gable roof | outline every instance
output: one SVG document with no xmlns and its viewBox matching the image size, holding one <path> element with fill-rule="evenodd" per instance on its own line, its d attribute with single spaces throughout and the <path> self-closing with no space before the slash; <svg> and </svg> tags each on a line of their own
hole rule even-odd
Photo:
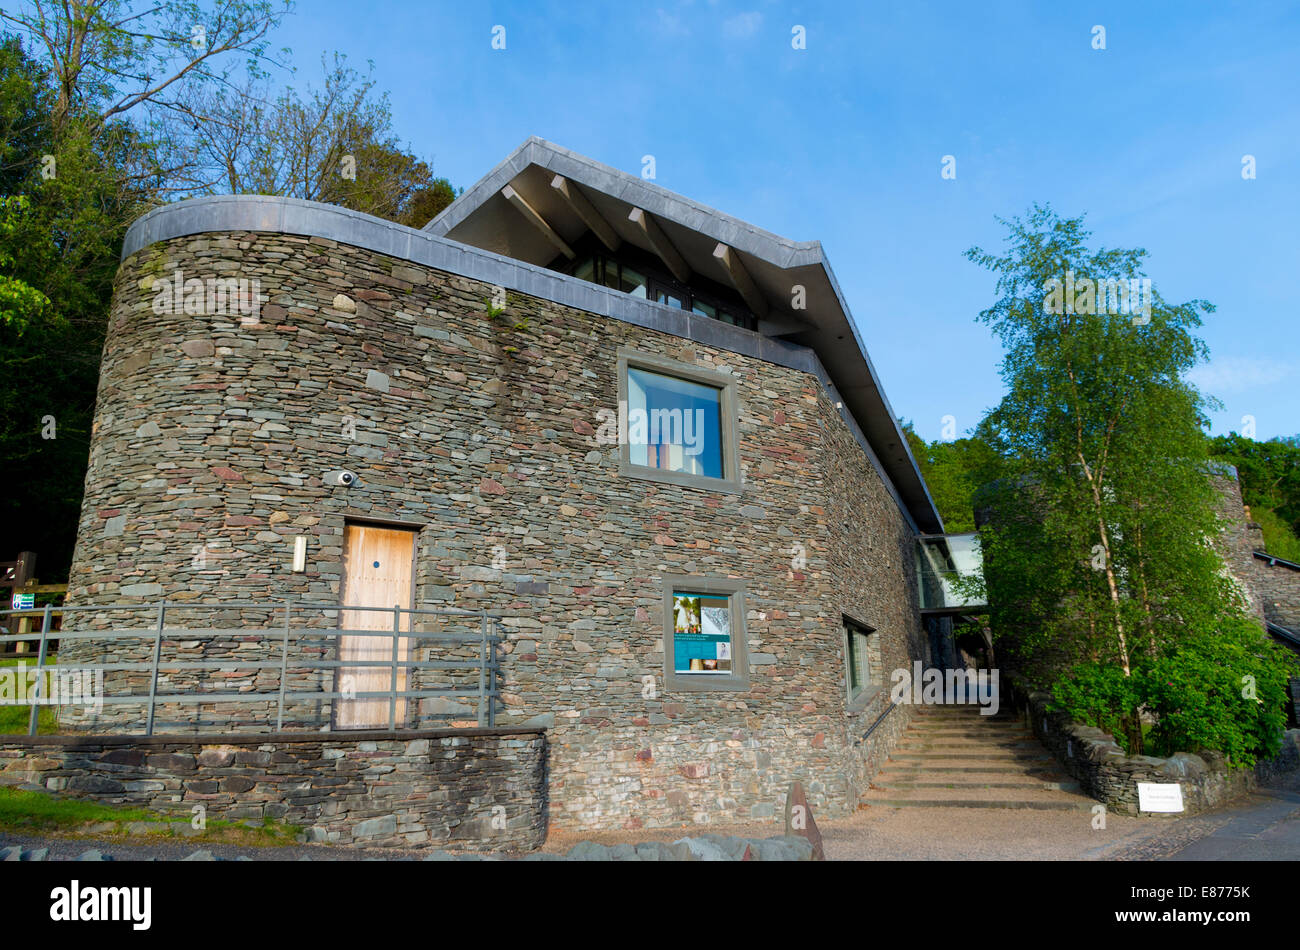
<svg viewBox="0 0 1300 950">
<path fill-rule="evenodd" d="M 424 232 L 543 267 L 589 230 L 593 211 L 614 244 L 628 243 L 661 257 L 670 269 L 698 274 L 721 284 L 734 286 L 760 318 L 757 333 L 812 349 L 829 375 L 835 393 L 861 430 L 911 519 L 925 533 L 943 533 L 942 522 L 890 405 L 820 242 L 794 242 L 542 139 L 532 136 L 424 227 Z M 807 309 L 791 309 L 796 286 L 803 288 Z"/>
</svg>

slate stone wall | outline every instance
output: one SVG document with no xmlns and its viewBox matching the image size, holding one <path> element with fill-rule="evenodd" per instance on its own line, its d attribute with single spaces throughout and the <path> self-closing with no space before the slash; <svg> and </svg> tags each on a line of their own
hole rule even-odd
<svg viewBox="0 0 1300 950">
<path fill-rule="evenodd" d="M 1139 811 L 1138 783 L 1180 784 L 1186 815 L 1218 808 L 1255 788 L 1258 782 L 1300 767 L 1300 729 L 1285 732 L 1281 751 L 1274 759 L 1260 760 L 1254 769 L 1230 768 L 1223 756 L 1213 752 L 1202 756 L 1181 751 L 1167 758 L 1126 754 L 1111 735 L 1099 729 L 1070 721 L 1066 714 L 1047 711 L 1048 694 L 1032 693 L 1024 697 L 1017 695 L 1017 705 L 1033 732 L 1088 794 L 1105 804 L 1110 811 L 1126 815 L 1153 814 Z"/>
<path fill-rule="evenodd" d="M 551 729 L 551 796 L 556 824 L 628 828 L 766 818 L 779 812 L 790 781 L 801 780 L 818 815 L 845 815 L 908 712 L 898 709 L 865 747 L 855 741 L 884 706 L 847 710 L 842 619 L 845 613 L 878 630 L 882 676 L 924 654 L 926 639 L 917 614 L 911 528 L 815 376 L 512 291 L 500 316 L 489 314 L 493 286 L 317 238 L 242 232 L 173 239 L 133 254 L 121 268 L 105 352 L 82 519 L 68 595 L 73 604 L 167 601 L 212 603 L 288 597 L 337 604 L 346 518 L 386 518 L 419 525 L 416 602 L 488 610 L 505 617 L 503 723 L 538 723 Z M 598 444 L 599 409 L 617 409 L 616 352 L 621 345 L 729 374 L 738 383 L 741 494 L 726 494 L 618 476 L 618 446 Z M 746 692 L 665 692 L 662 593 L 664 574 L 718 575 L 745 580 L 752 688 Z M 266 300 L 255 323 L 237 314 L 154 312 L 159 281 L 179 268 L 189 277 L 257 278 Z M 278 656 L 276 638 L 185 642 L 196 656 Z M 473 722 L 472 708 L 437 699 L 422 704 L 414 727 Z M 109 706 L 94 728 L 139 728 L 140 713 Z M 328 719 L 328 703 L 293 710 L 289 723 L 306 728 Z M 275 615 L 231 609 L 222 625 L 273 625 Z M 88 644 L 67 640 L 60 662 L 106 656 Z M 307 571 L 291 573 L 293 538 L 309 537 Z M 361 477 L 351 489 L 325 484 L 324 473 L 346 467 Z M 298 689 L 328 689 L 325 677 L 297 668 Z M 233 710 L 207 709 L 214 729 Z M 332 656 L 328 636 L 309 655 Z"/>
<path fill-rule="evenodd" d="M 203 805 L 208 819 L 279 819 L 305 828 L 308 841 L 361 846 L 417 846 L 440 844 L 470 851 L 529 851 L 544 844 L 547 830 L 546 742 L 543 730 L 440 731 L 330 735 L 213 736 L 201 741 L 182 737 L 4 737 L 0 744 L 0 785 L 24 786 L 109 804 L 142 807 L 190 818 L 193 806 Z"/>
</svg>

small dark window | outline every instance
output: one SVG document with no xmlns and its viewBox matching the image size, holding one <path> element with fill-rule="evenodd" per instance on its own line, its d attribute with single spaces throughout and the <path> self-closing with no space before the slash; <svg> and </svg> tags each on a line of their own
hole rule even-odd
<svg viewBox="0 0 1300 950">
<path fill-rule="evenodd" d="M 846 668 L 846 678 L 848 690 L 848 701 L 852 703 L 862 697 L 866 691 L 882 682 L 881 677 L 879 650 L 876 632 L 845 617 L 844 621 Z"/>
</svg>

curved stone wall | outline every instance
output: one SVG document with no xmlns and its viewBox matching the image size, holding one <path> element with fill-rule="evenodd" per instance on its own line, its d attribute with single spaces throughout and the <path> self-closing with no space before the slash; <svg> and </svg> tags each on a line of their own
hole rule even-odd
<svg viewBox="0 0 1300 950">
<path fill-rule="evenodd" d="M 487 283 L 324 238 L 257 230 L 172 237 L 134 252 L 122 264 L 105 352 L 82 518 L 68 595 L 72 604 L 305 600 L 338 603 L 344 521 L 370 517 L 419 524 L 416 602 L 491 611 L 505 617 L 504 704 L 497 723 L 536 722 L 550 726 L 552 816 L 556 822 L 601 827 L 725 821 L 778 814 L 790 781 L 802 780 L 819 815 L 850 812 L 870 767 L 908 716 L 898 709 L 865 747 L 854 742 L 885 706 L 887 689 L 846 710 L 842 616 L 876 628 L 884 671 L 926 655 L 917 609 L 911 526 L 815 373 L 513 291 L 501 316 L 488 313 L 497 288 Z M 597 444 L 598 409 L 617 409 L 616 352 L 624 346 L 727 373 L 738 381 L 741 493 L 725 494 L 619 476 L 617 447 Z M 663 691 L 662 580 L 664 574 L 722 575 L 745 580 L 752 688 L 745 693 Z M 178 313 L 160 299 L 179 268 L 185 279 L 257 280 L 263 300 L 256 315 L 204 303 Z M 278 655 L 278 639 L 190 648 L 205 656 Z M 443 726 L 473 713 L 431 700 L 414 727 Z M 107 706 L 98 727 L 138 727 L 139 710 Z M 351 489 L 325 484 L 324 473 L 346 467 L 361 477 Z M 309 537 L 306 572 L 290 570 L 296 536 Z M 104 654 L 68 639 L 60 662 Z M 320 706 L 289 717 L 302 726 L 328 718 Z M 261 622 L 232 609 L 222 624 Z M 321 678 L 300 669 L 296 689 Z M 722 326 L 719 340 L 745 332 Z"/>
</svg>

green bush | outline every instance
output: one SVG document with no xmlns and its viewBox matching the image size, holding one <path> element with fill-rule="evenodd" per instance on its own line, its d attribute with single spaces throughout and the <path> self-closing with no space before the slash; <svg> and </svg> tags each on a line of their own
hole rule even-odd
<svg viewBox="0 0 1300 950">
<path fill-rule="evenodd" d="M 1166 653 L 1139 666 L 1128 676 L 1116 665 L 1079 664 L 1058 676 L 1051 686 L 1054 709 L 1066 712 L 1073 720 L 1108 731 L 1131 754 L 1134 750 L 1125 710 L 1142 709 L 1156 717 L 1141 751 L 1163 757 L 1179 751 L 1200 752 L 1206 750 L 1222 752 L 1233 766 L 1252 766 L 1258 757 L 1277 753 L 1286 724 L 1287 678 L 1297 672 L 1294 658 L 1264 636 L 1255 623 L 1242 619 L 1228 621 L 1204 633 L 1186 629 Z"/>
</svg>

